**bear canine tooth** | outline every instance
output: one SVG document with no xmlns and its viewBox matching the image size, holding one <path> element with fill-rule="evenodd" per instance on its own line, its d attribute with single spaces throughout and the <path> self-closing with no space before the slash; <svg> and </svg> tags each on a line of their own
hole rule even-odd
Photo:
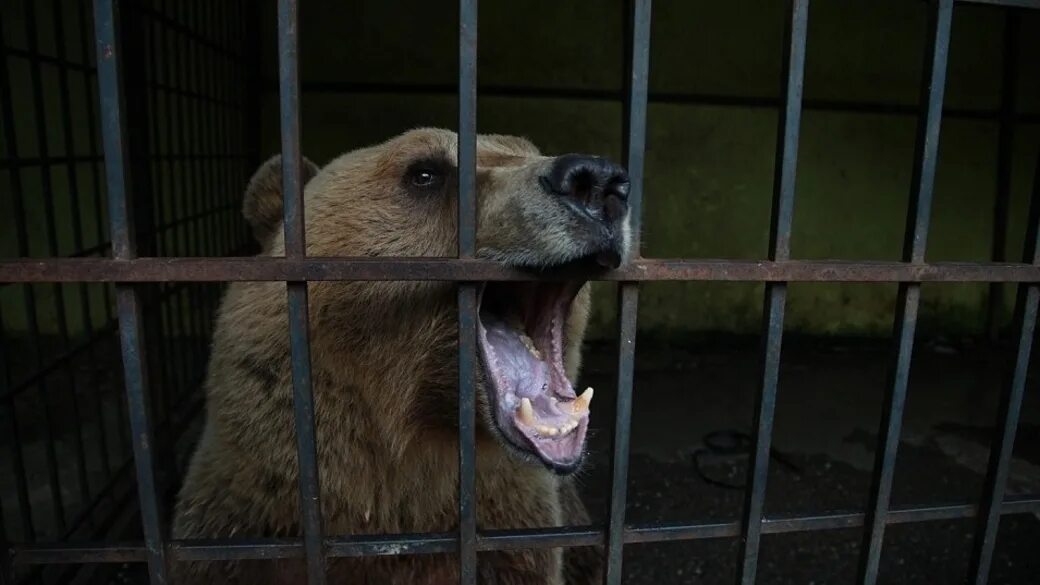
<svg viewBox="0 0 1040 585">
<path fill-rule="evenodd" d="M 594 392 L 593 387 L 589 387 L 571 403 L 571 409 L 576 414 L 582 414 L 588 411 Z"/>
<path fill-rule="evenodd" d="M 535 418 L 533 408 L 530 399 L 526 397 L 521 399 L 521 404 L 519 408 L 519 415 L 522 422 L 529 426 L 534 426 L 535 422 Z"/>
</svg>

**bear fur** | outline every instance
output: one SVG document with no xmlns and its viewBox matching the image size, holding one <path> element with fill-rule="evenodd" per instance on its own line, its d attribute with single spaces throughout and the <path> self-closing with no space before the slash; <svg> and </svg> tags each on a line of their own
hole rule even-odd
<svg viewBox="0 0 1040 585">
<path fill-rule="evenodd" d="M 456 284 L 449 282 L 322 282 L 308 283 L 312 376 L 324 532 L 328 535 L 447 532 L 457 527 L 458 491 Z M 239 282 L 230 284 L 218 311 L 205 390 L 207 402 L 204 427 L 175 506 L 172 537 L 181 539 L 301 536 L 286 291 L 283 282 Z M 307 255 L 317 257 L 456 257 L 457 137 L 450 131 L 419 128 L 375 146 L 347 153 L 320 169 L 308 161 L 304 162 Z M 551 161 L 525 139 L 484 134 L 478 138 L 478 256 L 518 265 L 553 265 L 577 257 L 579 244 L 535 179 Z M 490 428 L 487 397 L 477 381 L 477 518 L 479 530 L 589 524 L 571 476 L 562 476 L 509 450 Z M 598 583 L 602 577 L 598 547 L 480 552 L 478 570 L 481 583 L 526 584 Z M 443 584 L 459 582 L 456 554 L 329 559 L 329 584 Z M 302 559 L 171 563 L 174 584 L 301 584 L 307 582 Z M 284 256 L 280 161 L 277 156 L 261 166 L 249 184 L 242 209 L 266 256 Z M 589 287 L 584 285 L 573 302 L 565 329 L 566 377 L 575 381 L 589 308 Z M 444 167 L 445 183 L 436 193 L 420 192 L 404 179 L 418 161 Z"/>
</svg>

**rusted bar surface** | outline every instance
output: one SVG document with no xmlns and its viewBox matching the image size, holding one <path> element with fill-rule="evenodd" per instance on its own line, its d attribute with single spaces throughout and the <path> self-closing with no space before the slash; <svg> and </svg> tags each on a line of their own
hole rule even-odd
<svg viewBox="0 0 1040 585">
<path fill-rule="evenodd" d="M 123 284 L 116 287 L 116 300 L 128 415 L 131 432 L 141 518 L 151 585 L 164 585 L 167 581 L 165 530 L 159 502 L 159 487 L 156 477 L 154 458 L 155 445 L 148 405 L 149 380 L 142 317 L 142 305 L 139 291 L 132 285 Z M 94 15 L 98 86 L 108 203 L 108 214 L 113 254 L 116 259 L 126 261 L 137 256 L 137 244 L 129 185 L 129 162 L 122 79 L 118 0 L 94 0 Z"/>
<path fill-rule="evenodd" d="M 859 562 L 857 582 L 863 585 L 873 585 L 877 581 L 886 522 L 901 435 L 902 423 L 907 395 L 920 302 L 921 288 L 919 283 L 900 283 L 894 329 L 895 344 L 878 435 L 880 447 L 876 453 Z M 921 83 L 921 101 L 925 108 L 918 122 L 910 200 L 907 215 L 902 260 L 918 266 L 925 261 L 939 151 L 939 143 L 953 14 L 953 0 L 939 0 L 929 14 L 928 49 L 925 53 Z"/>
<path fill-rule="evenodd" d="M 186 282 L 285 281 L 503 281 L 587 279 L 601 281 L 622 281 L 840 282 L 1040 282 L 1040 267 L 1021 263 L 958 263 L 946 262 L 913 264 L 898 262 L 860 262 L 827 260 L 761 261 L 695 259 L 642 259 L 633 261 L 620 269 L 606 272 L 584 267 L 540 273 L 511 268 L 492 261 L 443 258 L 330 258 L 310 257 L 300 260 L 266 257 L 231 257 L 227 258 L 142 258 L 127 260 L 114 260 L 99 258 L 12 259 L 0 260 L 0 283 L 38 282 Z"/>
<path fill-rule="evenodd" d="M 740 528 L 740 560 L 737 568 L 736 583 L 752 585 L 756 582 L 766 494 L 776 400 L 779 389 L 779 373 L 785 316 L 787 283 L 782 281 L 767 284 L 764 297 L 761 370 L 759 387 L 754 399 L 755 404 L 752 427 L 752 444 Z M 809 0 L 791 0 L 783 50 L 784 75 L 782 85 L 785 105 L 778 120 L 778 137 L 776 145 L 768 258 L 773 261 L 789 261 L 794 205 L 808 29 Z"/>
<path fill-rule="evenodd" d="M 302 529 L 306 555 L 307 578 L 310 585 L 324 585 L 327 580 L 319 474 L 309 338 L 309 308 L 307 283 L 303 279 L 287 282 L 289 335 L 290 339 L 294 417 L 297 452 L 299 498 Z M 298 51 L 299 47 L 298 5 L 296 0 L 278 0 L 278 48 L 281 132 L 283 208 L 285 253 L 290 262 L 304 259 L 306 255 L 305 210 L 303 195 Z"/>
<path fill-rule="evenodd" d="M 459 575 L 461 585 L 477 585 L 476 460 L 476 403 L 477 337 L 476 328 L 478 308 L 477 285 L 459 282 L 457 293 L 458 321 L 458 459 L 459 463 L 458 530 Z M 476 234 L 477 206 L 477 76 L 478 0 L 460 0 L 458 31 L 459 51 L 457 159 L 458 177 L 458 219 L 457 234 L 459 259 L 473 259 L 477 251 Z"/>
<path fill-rule="evenodd" d="M 169 542 L 169 557 L 179 561 L 199 561 L 304 558 L 305 550 L 301 539 L 255 539 L 183 540 Z M 374 556 L 451 553 L 457 551 L 458 541 L 455 532 L 381 535 L 358 535 L 326 539 L 329 557 Z M 141 562 L 145 561 L 145 547 L 140 543 L 45 543 L 14 546 L 12 557 L 13 565 L 69 563 L 110 563 Z M 606 531 L 582 525 L 544 529 L 491 530 L 480 533 L 476 547 L 481 551 L 603 545 L 606 540 Z M 737 537 L 740 533 L 740 522 L 731 522 L 699 524 L 665 523 L 630 525 L 624 529 L 624 544 L 630 544 Z M 762 534 L 775 534 L 845 529 L 863 526 L 865 513 L 836 513 L 816 516 L 800 516 L 763 519 Z M 978 508 L 970 503 L 931 507 L 919 507 L 890 510 L 885 518 L 888 525 L 973 518 L 978 515 Z M 1040 495 L 1030 498 L 1005 501 L 1000 508 L 1000 515 L 1040 513 Z"/>
<path fill-rule="evenodd" d="M 639 283 L 632 281 L 623 281 L 618 288 L 617 394 L 615 401 L 615 417 L 612 437 L 611 492 L 606 534 L 604 584 L 609 585 L 620 585 L 623 575 L 623 557 L 632 408 L 639 294 Z M 623 140 L 625 161 L 629 176 L 630 186 L 629 200 L 631 232 L 638 235 L 641 229 L 644 170 L 645 166 L 652 7 L 652 0 L 633 0 L 626 3 L 626 23 L 631 22 L 631 30 L 622 31 L 627 40 L 625 82 L 626 95 L 623 107 L 625 116 Z M 640 256 L 639 238 L 635 237 L 631 247 L 631 254 L 635 259 Z"/>
<path fill-rule="evenodd" d="M 1040 285 L 1020 285 L 1016 302 L 1015 315 L 1017 334 L 1017 349 L 1009 370 L 1006 390 L 1002 394 L 995 427 L 1001 430 L 993 435 L 985 484 L 983 490 L 982 505 L 973 546 L 970 569 L 974 585 L 985 585 L 988 581 L 999 531 L 1001 502 L 1004 500 L 1028 378 L 1040 304 Z M 1023 260 L 1040 266 L 1040 155 L 1035 168 L 1026 235 L 1023 250 Z"/>
</svg>

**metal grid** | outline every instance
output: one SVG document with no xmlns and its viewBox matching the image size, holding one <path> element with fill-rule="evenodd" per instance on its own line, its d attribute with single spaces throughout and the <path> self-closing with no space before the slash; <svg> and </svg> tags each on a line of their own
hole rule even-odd
<svg viewBox="0 0 1040 585">
<path fill-rule="evenodd" d="M 794 198 L 809 0 L 793 0 L 789 11 L 769 258 L 761 262 L 641 259 L 597 279 L 619 281 L 618 385 L 612 471 L 612 495 L 607 526 L 477 531 L 474 506 L 474 398 L 476 282 L 531 277 L 475 258 L 475 175 L 477 0 L 460 0 L 459 47 L 459 256 L 457 260 L 307 258 L 305 254 L 300 151 L 297 2 L 279 0 L 278 19 L 286 258 L 139 259 L 143 247 L 135 234 L 129 194 L 128 117 L 120 88 L 126 65 L 119 43 L 117 0 L 95 0 L 96 41 L 102 52 L 98 75 L 113 257 L 0 261 L 0 283 L 114 282 L 144 539 L 126 545 L 43 543 L 15 545 L 2 573 L 7 580 L 14 564 L 147 562 L 152 583 L 165 583 L 169 563 L 187 560 L 306 558 L 310 584 L 324 583 L 328 557 L 458 552 L 462 583 L 475 583 L 477 551 L 570 546 L 606 545 L 606 583 L 621 583 L 624 544 L 723 537 L 741 538 L 739 582 L 754 583 L 762 534 L 863 527 L 859 583 L 875 583 L 886 525 L 974 517 L 978 519 L 971 566 L 971 581 L 986 583 L 1001 515 L 1040 511 L 1040 498 L 1005 500 L 1004 493 L 1040 301 L 1040 164 L 1034 184 L 1025 249 L 1021 263 L 932 264 L 925 261 L 954 0 L 937 0 L 932 7 L 903 263 L 791 261 L 789 246 Z M 142 307 L 146 297 L 142 282 L 271 280 L 287 282 L 304 538 L 213 541 L 169 541 L 157 509 L 153 421 L 145 400 L 149 386 Z M 460 468 L 459 528 L 457 532 L 413 535 L 326 535 L 322 527 L 310 378 L 306 282 L 310 280 L 450 280 L 459 282 Z M 730 280 L 766 282 L 761 381 L 756 399 L 754 445 L 743 515 L 738 522 L 707 524 L 628 525 L 624 519 L 639 282 L 657 280 Z M 896 342 L 881 428 L 884 441 L 876 460 L 869 504 L 864 513 L 765 519 L 763 509 L 782 340 L 787 281 L 900 282 L 899 307 L 894 328 Z M 1018 282 L 1017 346 L 1002 399 L 983 500 L 977 505 L 891 509 L 889 503 L 922 282 Z M 651 0 L 633 0 L 626 95 L 626 158 L 632 182 L 630 199 L 635 229 L 639 226 L 648 93 Z M 986 0 L 986 4 L 1040 8 L 1033 0 Z"/>
<path fill-rule="evenodd" d="M 120 18 L 124 36 L 140 48 L 123 69 L 124 116 L 117 131 L 97 95 L 111 83 L 103 50 L 100 71 L 97 65 L 93 6 L 89 0 L 10 0 L 0 10 L 0 125 L 3 129 L 3 150 L 0 162 L 5 220 L 15 233 L 0 244 L 1 256 L 96 259 L 126 255 L 126 230 L 137 230 L 139 250 L 151 256 L 221 256 L 240 253 L 251 238 L 239 211 L 239 192 L 258 159 L 247 121 L 253 116 L 248 99 L 256 66 L 242 50 L 249 34 L 244 3 L 172 2 L 165 0 L 126 2 Z M 127 412 L 143 408 L 139 396 L 122 393 L 119 342 L 131 330 L 148 332 L 148 345 L 155 353 L 148 408 L 164 461 L 161 480 L 148 488 L 168 492 L 180 474 L 172 456 L 176 442 L 201 405 L 198 391 L 207 358 L 205 348 L 221 286 L 213 283 L 161 283 L 140 291 L 135 301 L 141 323 L 117 318 L 128 297 L 111 283 L 22 283 L 0 282 L 0 425 L 4 442 L 0 518 L 0 583 L 63 582 L 85 572 L 74 566 L 11 566 L 9 544 L 121 538 L 137 533 L 133 440 Z M 133 155 L 120 161 L 134 182 L 114 183 L 102 155 L 102 138 L 121 140 Z M 144 362 L 143 351 L 136 362 L 125 362 L 129 380 Z M 45 489 L 30 483 L 43 466 Z M 133 209 L 125 205 L 127 192 L 136 192 Z M 109 215 L 122 218 L 119 227 L 110 228 Z"/>
</svg>

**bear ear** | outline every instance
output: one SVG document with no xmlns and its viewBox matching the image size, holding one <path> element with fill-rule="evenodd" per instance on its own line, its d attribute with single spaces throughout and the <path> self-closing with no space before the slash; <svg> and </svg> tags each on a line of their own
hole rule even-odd
<svg viewBox="0 0 1040 585">
<path fill-rule="evenodd" d="M 242 211 L 245 218 L 252 228 L 255 239 L 262 245 L 275 233 L 282 221 L 283 207 L 281 155 L 275 155 L 260 166 L 250 180 L 245 192 Z M 319 171 L 319 167 L 308 159 L 303 158 L 302 173 L 302 180 L 304 187 Z"/>
</svg>

